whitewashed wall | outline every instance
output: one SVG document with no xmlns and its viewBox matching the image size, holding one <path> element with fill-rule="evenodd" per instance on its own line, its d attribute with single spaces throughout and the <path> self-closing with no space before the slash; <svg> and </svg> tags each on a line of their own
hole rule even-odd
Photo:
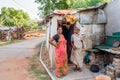
<svg viewBox="0 0 120 80">
<path fill-rule="evenodd" d="M 112 35 L 113 32 L 120 32 L 120 0 L 114 0 L 106 6 L 105 11 L 107 18 L 108 21 L 106 27 L 106 34 L 108 35 Z"/>
<path fill-rule="evenodd" d="M 48 31 L 47 31 L 47 35 L 50 35 L 45 37 L 50 37 L 48 38 L 46 38 L 46 42 L 48 45 L 47 46 L 49 51 L 49 55 L 51 63 L 51 67 L 54 68 L 54 62 L 55 64 L 54 55 L 54 48 L 55 50 L 54 46 L 50 45 L 49 44 L 48 42 L 51 37 L 52 38 L 57 32 L 57 20 L 62 20 L 62 16 L 59 16 L 55 15 L 48 24 L 48 26 L 47 30 L 50 30 Z"/>
<path fill-rule="evenodd" d="M 49 40 L 48 42 L 50 35 L 50 22 L 48 22 L 46 26 L 46 44 L 48 50 L 49 48 Z"/>
</svg>

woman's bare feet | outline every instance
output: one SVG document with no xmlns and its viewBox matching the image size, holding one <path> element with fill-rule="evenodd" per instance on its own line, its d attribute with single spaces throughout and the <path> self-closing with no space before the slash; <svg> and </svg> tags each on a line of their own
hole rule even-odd
<svg viewBox="0 0 120 80">
<path fill-rule="evenodd" d="M 82 69 L 81 68 L 77 68 L 77 71 L 82 72 Z"/>
<path fill-rule="evenodd" d="M 77 70 L 77 68 L 74 68 L 75 73 Z"/>
<path fill-rule="evenodd" d="M 55 75 L 57 76 L 55 77 L 62 78 L 62 76 L 60 75 Z"/>
<path fill-rule="evenodd" d="M 74 70 L 76 73 L 77 69 L 77 65 L 76 64 Z"/>
</svg>

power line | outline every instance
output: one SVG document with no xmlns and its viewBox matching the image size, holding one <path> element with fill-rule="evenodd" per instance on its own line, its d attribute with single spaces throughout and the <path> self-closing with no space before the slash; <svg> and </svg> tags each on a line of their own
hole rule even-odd
<svg viewBox="0 0 120 80">
<path fill-rule="evenodd" d="M 33 12 L 33 10 L 27 8 L 22 5 L 14 0 L 12 1 L 21 7 L 29 11 L 31 11 L 31 13 L 35 14 L 37 14 Z"/>
</svg>

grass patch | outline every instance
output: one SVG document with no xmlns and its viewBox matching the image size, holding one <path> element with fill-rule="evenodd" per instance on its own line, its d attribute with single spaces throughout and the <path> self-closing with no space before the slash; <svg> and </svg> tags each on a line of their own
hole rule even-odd
<svg viewBox="0 0 120 80">
<path fill-rule="evenodd" d="M 8 41 L 4 43 L 1 43 L 0 46 L 5 46 L 10 44 L 17 43 L 22 41 L 24 40 L 15 40 L 11 41 Z"/>
<path fill-rule="evenodd" d="M 34 75 L 37 79 L 38 80 L 51 80 L 47 73 L 41 64 L 40 65 L 39 58 L 39 53 L 35 55 L 30 59 L 30 73 L 31 71 L 33 75 L 34 73 Z"/>
</svg>

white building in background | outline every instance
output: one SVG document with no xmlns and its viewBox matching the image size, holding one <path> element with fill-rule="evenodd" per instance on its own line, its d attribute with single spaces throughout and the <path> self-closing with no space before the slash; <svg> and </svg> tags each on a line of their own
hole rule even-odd
<svg viewBox="0 0 120 80">
<path fill-rule="evenodd" d="M 113 0 L 112 2 L 108 4 L 104 10 L 107 17 L 106 31 L 106 35 L 112 35 L 113 32 L 120 32 L 120 0 Z"/>
</svg>

